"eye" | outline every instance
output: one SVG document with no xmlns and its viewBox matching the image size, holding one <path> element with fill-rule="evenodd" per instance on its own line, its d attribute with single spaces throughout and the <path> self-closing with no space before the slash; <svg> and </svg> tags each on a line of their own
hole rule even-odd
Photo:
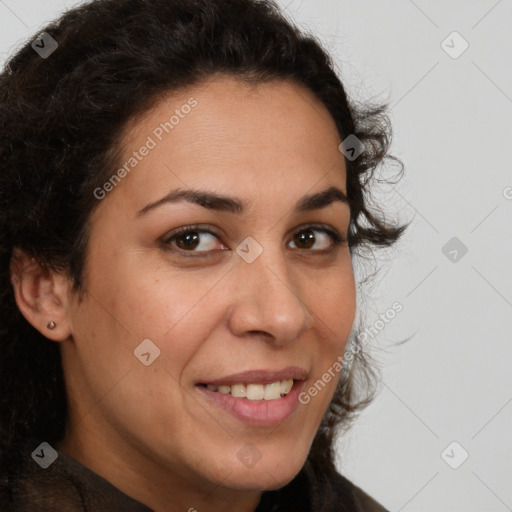
<svg viewBox="0 0 512 512">
<path fill-rule="evenodd" d="M 325 252 L 336 247 L 345 241 L 338 232 L 324 227 L 314 226 L 309 226 L 296 232 L 291 243 L 295 244 L 295 248 L 302 250 L 311 250 Z"/>
<path fill-rule="evenodd" d="M 175 230 L 162 240 L 162 243 L 166 248 L 185 256 L 207 256 L 214 252 L 225 250 L 230 250 L 220 240 L 218 235 L 213 232 L 209 229 L 199 226 L 185 226 Z M 345 240 L 336 230 L 327 228 L 322 226 L 307 226 L 295 232 L 292 239 L 288 244 L 292 244 L 292 249 L 304 250 L 306 251 L 324 253 L 334 250 L 338 245 L 342 244 Z"/>
<path fill-rule="evenodd" d="M 177 229 L 162 241 L 166 245 L 171 245 L 171 247 L 177 250 L 189 252 L 201 252 L 199 253 L 227 249 L 220 242 L 217 235 L 207 229 L 193 226 L 190 226 Z"/>
</svg>

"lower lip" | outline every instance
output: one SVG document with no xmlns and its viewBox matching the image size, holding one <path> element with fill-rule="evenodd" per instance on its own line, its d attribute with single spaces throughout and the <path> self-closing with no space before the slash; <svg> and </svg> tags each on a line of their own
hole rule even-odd
<svg viewBox="0 0 512 512">
<path fill-rule="evenodd" d="M 262 400 L 252 401 L 245 398 L 234 397 L 230 394 L 223 394 L 219 392 L 212 391 L 205 387 L 201 386 L 195 386 L 206 397 L 239 420 L 247 424 L 258 426 L 270 426 L 278 424 L 287 419 L 298 407 L 298 397 L 305 381 L 295 381 L 293 386 L 289 393 L 285 396 L 275 400 Z"/>
</svg>

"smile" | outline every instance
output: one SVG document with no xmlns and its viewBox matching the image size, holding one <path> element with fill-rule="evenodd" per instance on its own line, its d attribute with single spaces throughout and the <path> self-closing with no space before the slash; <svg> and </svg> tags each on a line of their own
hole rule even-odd
<svg viewBox="0 0 512 512">
<path fill-rule="evenodd" d="M 271 426 L 283 422 L 296 411 L 299 405 L 298 396 L 308 377 L 308 373 L 304 368 L 293 366 L 278 371 L 258 370 L 252 370 L 231 375 L 225 377 L 197 383 L 195 387 L 210 406 L 229 414 L 244 423 L 256 426 Z"/>
</svg>

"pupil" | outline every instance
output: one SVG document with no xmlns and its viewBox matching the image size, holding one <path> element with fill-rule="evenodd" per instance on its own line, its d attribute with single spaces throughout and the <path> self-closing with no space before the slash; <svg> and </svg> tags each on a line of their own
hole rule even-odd
<svg viewBox="0 0 512 512">
<path fill-rule="evenodd" d="M 195 248 L 197 245 L 199 238 L 198 234 L 194 232 L 195 233 L 189 233 L 181 236 L 177 241 L 177 245 L 185 249 Z"/>
<path fill-rule="evenodd" d="M 305 230 L 300 232 L 296 238 L 296 241 L 297 245 L 302 245 L 306 248 L 310 248 L 314 244 L 315 240 L 315 238 L 313 230 Z"/>
</svg>

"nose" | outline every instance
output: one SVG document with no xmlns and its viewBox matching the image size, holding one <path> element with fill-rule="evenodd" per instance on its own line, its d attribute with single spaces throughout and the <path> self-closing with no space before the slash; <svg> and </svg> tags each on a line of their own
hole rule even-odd
<svg viewBox="0 0 512 512">
<path fill-rule="evenodd" d="M 299 285 L 300 274 L 297 269 L 292 272 L 285 260 L 285 256 L 281 254 L 272 255 L 267 249 L 253 263 L 248 263 L 242 260 L 238 261 L 232 277 L 236 282 L 236 290 L 233 294 L 233 301 L 229 309 L 228 318 L 229 327 L 234 334 L 240 337 L 258 336 L 277 346 L 283 346 L 299 338 L 301 334 L 311 328 L 314 320 L 311 312 L 301 296 L 303 291 Z"/>
</svg>

